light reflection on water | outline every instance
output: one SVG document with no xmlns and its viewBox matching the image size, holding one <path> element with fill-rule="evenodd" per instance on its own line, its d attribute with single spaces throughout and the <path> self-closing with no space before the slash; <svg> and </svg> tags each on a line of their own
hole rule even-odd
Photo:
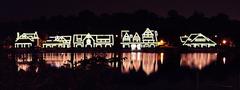
<svg viewBox="0 0 240 90">
<path fill-rule="evenodd" d="M 18 63 L 17 62 L 18 70 L 18 71 L 22 69 L 22 70 L 27 71 L 27 70 L 29 67 L 29 65 L 28 64 Z"/>
<path fill-rule="evenodd" d="M 71 60 L 71 53 L 43 53 L 43 60 L 45 60 L 47 64 L 54 65 L 52 66 L 60 67 L 64 65 L 64 64 L 68 64 L 68 61 Z M 112 54 L 113 53 L 93 53 L 95 54 L 91 53 L 74 53 L 73 56 L 73 60 L 77 62 L 85 59 L 89 59 L 95 56 L 104 57 L 107 59 L 109 59 L 113 57 Z"/>
<path fill-rule="evenodd" d="M 138 72 L 139 71 L 143 71 L 148 75 L 158 71 L 161 64 L 165 64 L 165 53 L 161 52 L 162 53 L 155 53 L 135 52 L 124 52 L 126 53 L 121 53 L 121 57 L 126 59 L 121 62 L 123 63 L 115 62 L 109 63 L 109 66 L 117 68 L 120 68 L 122 73 L 129 73 L 132 71 Z M 72 53 L 74 54 L 68 53 L 42 53 L 44 54 L 36 55 L 47 62 L 46 63 L 56 67 L 61 67 L 67 65 L 65 64 L 69 64 L 69 60 L 73 60 L 77 62 L 82 60 L 91 58 L 95 56 L 104 57 L 107 59 L 113 58 L 114 57 L 114 53 Z M 192 68 L 196 68 L 200 70 L 217 60 L 217 53 L 182 53 L 181 55 L 180 53 L 180 66 L 186 66 Z M 26 71 L 29 66 L 26 62 L 32 61 L 33 57 L 32 54 L 28 53 L 24 53 L 20 54 L 16 54 L 15 57 L 16 61 L 17 59 L 18 70 L 22 69 Z M 223 63 L 227 62 L 225 57 L 220 59 L 223 61 Z"/>
<path fill-rule="evenodd" d="M 142 70 L 148 75 L 158 70 L 158 62 L 159 60 L 162 64 L 163 62 L 163 53 L 149 53 L 135 52 L 131 52 L 129 53 L 122 53 L 122 58 L 127 58 L 122 62 L 122 66 L 120 67 L 120 63 L 116 62 L 117 63 L 109 63 L 109 66 L 113 67 L 121 68 L 122 73 L 128 73 L 132 70 L 139 71 L 140 69 Z M 60 67 L 65 65 L 68 64 L 69 61 L 67 60 L 71 60 L 71 53 L 43 53 L 42 56 L 42 60 L 45 60 L 47 64 L 49 64 L 56 67 Z M 84 58 L 87 59 L 94 57 L 92 56 L 97 56 L 104 57 L 107 59 L 113 58 L 114 54 L 112 53 L 74 53 L 73 56 L 73 60 L 77 62 L 83 60 Z M 27 63 L 28 62 L 32 61 L 33 57 L 32 54 L 28 53 L 23 53 L 21 54 L 16 54 L 16 57 L 15 57 L 18 63 L 18 70 L 22 69 L 26 71 L 29 66 Z"/>
<path fill-rule="evenodd" d="M 157 71 L 158 69 L 158 61 L 160 60 L 159 55 L 160 55 L 161 59 L 163 59 L 163 53 L 161 56 L 159 53 L 146 53 L 136 52 L 132 52 L 130 53 L 123 53 L 122 57 L 126 57 L 126 60 L 123 61 L 121 69 L 123 73 L 128 73 L 132 70 L 139 71 L 140 68 L 148 75 L 152 73 Z M 161 60 L 162 61 L 164 60 Z"/>
<path fill-rule="evenodd" d="M 222 61 L 224 65 L 225 63 L 226 65 L 226 57 L 223 57 Z"/>
<path fill-rule="evenodd" d="M 16 57 L 15 57 L 18 62 L 28 62 L 32 61 L 32 54 L 28 53 L 24 53 L 22 54 L 16 54 Z"/>
<path fill-rule="evenodd" d="M 45 53 L 41 54 L 43 56 L 37 57 L 38 59 L 41 58 L 46 61 L 46 63 L 56 67 L 60 67 L 66 65 L 64 64 L 68 64 L 68 61 L 71 60 L 71 53 Z M 80 61 L 84 59 L 89 59 L 93 57 L 93 56 L 97 56 L 104 57 L 107 59 L 109 59 L 113 57 L 113 54 L 111 53 L 93 53 L 95 54 L 91 53 L 74 53 L 73 56 L 73 60 L 77 62 L 78 61 Z M 20 54 L 16 54 L 15 56 L 15 60 L 16 58 L 19 68 L 20 68 L 24 70 L 26 70 L 28 66 L 27 63 L 31 61 L 32 61 L 33 57 L 31 53 L 22 53 Z"/>
<path fill-rule="evenodd" d="M 68 63 L 68 59 L 69 61 L 71 59 L 71 55 L 70 54 L 72 53 L 43 53 L 43 60 L 45 60 L 47 64 L 50 64 L 54 66 L 59 67 L 63 66 L 63 65 Z"/>
<path fill-rule="evenodd" d="M 187 66 L 191 68 L 196 68 L 200 70 L 201 70 L 205 67 L 217 60 L 217 53 L 183 53 L 182 55 L 181 53 L 181 57 L 180 64 L 182 66 Z"/>
</svg>

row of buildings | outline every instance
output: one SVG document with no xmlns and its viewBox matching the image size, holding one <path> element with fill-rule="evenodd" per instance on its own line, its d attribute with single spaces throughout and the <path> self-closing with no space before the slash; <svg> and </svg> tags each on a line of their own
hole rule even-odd
<svg viewBox="0 0 240 90">
<path fill-rule="evenodd" d="M 162 40 L 158 41 L 158 32 L 155 30 L 150 30 L 149 28 L 145 28 L 147 29 L 141 34 L 137 33 L 139 32 L 132 33 L 131 34 L 129 30 L 121 30 L 121 37 L 118 37 L 118 35 L 108 34 L 89 34 L 91 33 L 83 34 L 63 35 L 49 36 L 48 40 L 46 40 L 42 43 L 40 45 L 39 41 L 40 39 L 37 32 L 31 33 L 21 33 L 17 32 L 17 36 L 15 42 L 15 48 L 29 48 L 33 47 L 52 48 L 97 48 L 95 47 L 103 48 L 107 48 L 107 47 L 111 48 L 115 43 L 114 38 L 121 38 L 121 42 L 120 43 L 122 46 L 122 48 L 131 48 L 131 50 L 140 50 L 143 48 L 154 48 L 160 45 L 164 44 Z M 217 44 L 213 41 L 207 37 L 200 33 L 195 33 L 193 34 L 188 35 L 190 36 L 184 35 L 185 36 L 180 36 L 180 39 L 182 43 L 182 45 L 190 47 L 215 47 Z"/>
</svg>

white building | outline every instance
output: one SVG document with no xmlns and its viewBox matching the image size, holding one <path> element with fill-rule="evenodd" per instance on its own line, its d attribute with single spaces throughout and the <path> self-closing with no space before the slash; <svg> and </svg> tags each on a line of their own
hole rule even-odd
<svg viewBox="0 0 240 90">
<path fill-rule="evenodd" d="M 122 43 L 123 48 L 131 48 L 133 50 L 141 50 L 141 44 L 142 46 L 141 38 L 137 32 L 135 32 L 134 37 L 132 34 L 128 34 L 129 31 L 127 30 L 122 30 L 121 33 L 122 40 L 121 45 Z"/>
<path fill-rule="evenodd" d="M 73 37 L 73 47 L 76 48 L 82 48 L 91 47 L 89 48 L 102 47 L 100 48 L 105 47 L 112 47 L 114 44 L 114 35 L 112 34 L 93 34 L 87 33 L 89 34 L 74 34 Z"/>
<path fill-rule="evenodd" d="M 151 31 L 148 27 L 142 35 L 142 39 L 143 45 L 142 47 L 151 48 L 152 47 L 156 47 L 157 45 L 157 43 L 158 39 L 157 41 L 158 33 L 159 32 L 152 30 Z"/>
<path fill-rule="evenodd" d="M 145 31 L 142 35 L 142 39 L 136 31 L 134 35 L 133 34 L 129 34 L 129 30 L 122 30 L 121 33 L 122 42 L 121 43 L 123 48 L 131 48 L 131 50 L 141 50 L 141 48 L 147 48 L 156 47 L 157 45 L 157 38 L 158 34 L 157 31 L 151 30 L 148 28 L 147 27 Z"/>
<path fill-rule="evenodd" d="M 200 33 L 193 33 L 188 36 L 186 35 L 183 36 L 180 36 L 180 40 L 181 40 L 183 46 L 194 47 L 194 48 L 201 47 L 199 48 L 207 47 L 207 48 L 211 47 L 215 47 L 217 44 L 213 41 L 207 37 Z"/>
<path fill-rule="evenodd" d="M 73 36 L 67 36 L 69 35 L 65 36 L 49 36 L 49 39 L 44 43 L 43 44 L 43 48 L 71 48 L 71 40 L 72 42 L 71 37 Z"/>
<path fill-rule="evenodd" d="M 35 46 L 39 46 L 39 38 L 37 32 L 31 33 L 25 33 L 19 34 L 21 33 L 17 32 L 17 36 L 15 42 L 15 48 L 29 48 Z"/>
</svg>

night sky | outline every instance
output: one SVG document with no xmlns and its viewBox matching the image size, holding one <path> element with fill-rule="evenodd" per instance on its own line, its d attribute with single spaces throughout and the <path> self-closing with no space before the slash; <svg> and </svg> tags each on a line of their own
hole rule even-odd
<svg viewBox="0 0 240 90">
<path fill-rule="evenodd" d="M 191 15 L 194 11 L 198 11 L 206 14 L 204 15 L 211 16 L 215 15 L 219 13 L 224 13 L 230 16 L 230 18 L 240 20 L 240 0 L 1 0 L 0 3 L 0 20 L 3 21 L 15 21 L 27 19 L 36 18 L 42 16 L 65 15 L 77 14 L 80 11 L 88 9 L 96 13 L 97 14 L 105 13 L 122 12 L 133 12 L 137 10 L 142 9 L 148 10 L 157 14 L 161 16 L 165 16 L 169 10 L 174 9 L 178 11 L 181 15 L 187 16 Z"/>
</svg>

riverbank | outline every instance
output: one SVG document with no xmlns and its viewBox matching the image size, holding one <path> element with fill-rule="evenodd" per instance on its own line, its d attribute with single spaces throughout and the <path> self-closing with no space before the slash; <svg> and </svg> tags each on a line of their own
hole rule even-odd
<svg viewBox="0 0 240 90">
<path fill-rule="evenodd" d="M 159 48 L 144 48 L 140 50 L 132 50 L 128 48 L 124 49 L 120 48 L 27 48 L 18 48 L 2 49 L 4 52 L 8 52 L 23 53 L 23 52 L 28 53 L 38 53 L 38 52 L 42 53 L 46 52 L 61 53 L 68 52 L 72 53 L 76 52 L 183 52 L 181 53 L 188 52 L 238 52 L 240 49 L 238 48 L 195 48 L 177 47 L 161 47 Z"/>
</svg>

